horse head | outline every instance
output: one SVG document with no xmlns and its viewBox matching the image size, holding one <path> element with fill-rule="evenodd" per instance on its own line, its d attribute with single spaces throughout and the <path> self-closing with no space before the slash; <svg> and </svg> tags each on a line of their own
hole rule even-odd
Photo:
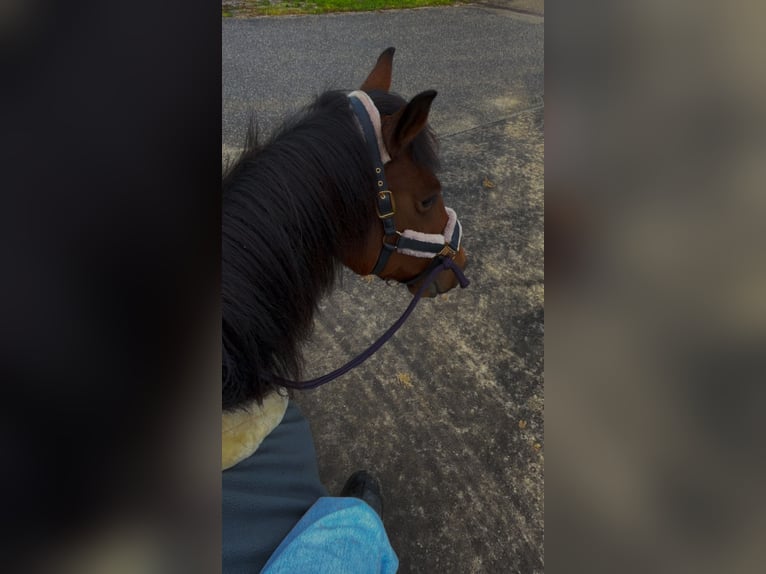
<svg viewBox="0 0 766 574">
<path fill-rule="evenodd" d="M 439 258 L 450 257 L 462 270 L 467 264 L 466 252 L 460 244 L 461 227 L 455 212 L 445 206 L 441 184 L 435 173 L 437 162 L 433 150 L 434 140 L 427 123 L 430 107 L 437 93 L 432 90 L 421 92 L 408 102 L 389 92 L 394 48 L 389 48 L 382 53 L 358 93 L 361 100 L 367 96 L 374 107 L 370 115 L 379 114 L 377 132 L 384 177 L 377 179 L 378 221 L 371 225 L 364 244 L 345 257 L 344 264 L 359 275 L 375 274 L 384 279 L 406 283 L 412 294 L 416 293 L 427 273 Z M 441 271 L 424 295 L 432 297 L 450 290 L 458 284 L 458 280 L 451 270 Z"/>
</svg>

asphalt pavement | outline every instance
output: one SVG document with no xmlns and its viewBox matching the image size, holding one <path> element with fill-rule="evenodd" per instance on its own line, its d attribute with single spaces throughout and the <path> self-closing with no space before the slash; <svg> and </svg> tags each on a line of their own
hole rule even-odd
<svg viewBox="0 0 766 574">
<path fill-rule="evenodd" d="M 223 21 L 223 154 L 228 154 L 241 145 L 249 115 L 254 111 L 263 133 L 327 88 L 357 89 L 383 48 L 396 46 L 392 90 L 409 97 L 429 88 L 440 92 L 432 107 L 431 124 L 440 138 L 445 202 L 457 211 L 464 226 L 464 242 L 470 258 L 468 288 L 422 302 L 402 330 L 373 357 L 340 380 L 296 398 L 313 427 L 322 479 L 331 492 L 338 492 L 349 473 L 364 467 L 378 474 L 384 486 L 386 527 L 404 573 L 531 572 L 544 571 L 543 469 L 544 465 L 543 407 L 544 272 L 543 267 L 543 10 L 514 10 L 519 1 L 484 5 L 397 11 Z M 403 288 L 345 273 L 335 292 L 323 302 L 307 351 L 307 378 L 332 370 L 364 349 L 397 319 L 412 296 Z"/>
</svg>

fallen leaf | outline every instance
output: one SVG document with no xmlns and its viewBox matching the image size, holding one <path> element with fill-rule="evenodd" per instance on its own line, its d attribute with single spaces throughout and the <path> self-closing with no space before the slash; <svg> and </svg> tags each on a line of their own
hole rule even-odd
<svg viewBox="0 0 766 574">
<path fill-rule="evenodd" d="M 534 443 L 533 448 L 538 451 L 542 448 L 541 444 L 539 443 Z"/>
<path fill-rule="evenodd" d="M 524 420 L 520 420 L 518 424 L 519 428 L 521 429 L 525 429 L 527 426 L 527 422 Z"/>
<path fill-rule="evenodd" d="M 360 277 L 362 280 L 368 283 L 372 283 L 374 280 L 375 275 L 368 275 Z"/>
<path fill-rule="evenodd" d="M 397 381 L 401 384 L 405 386 L 411 387 L 412 385 L 412 379 L 410 374 L 401 372 L 396 374 Z"/>
<path fill-rule="evenodd" d="M 491 189 L 495 187 L 495 183 L 490 180 L 486 177 L 484 177 L 482 184 L 485 188 Z"/>
</svg>

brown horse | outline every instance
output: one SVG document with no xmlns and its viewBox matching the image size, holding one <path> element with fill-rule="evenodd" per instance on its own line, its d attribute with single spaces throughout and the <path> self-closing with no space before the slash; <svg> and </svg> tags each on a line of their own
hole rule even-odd
<svg viewBox="0 0 766 574">
<path fill-rule="evenodd" d="M 359 91 L 349 93 L 331 91 L 321 95 L 301 114 L 288 120 L 265 145 L 260 145 L 250 130 L 245 151 L 223 176 L 222 244 L 223 408 L 232 409 L 252 400 L 261 401 L 268 392 L 278 387 L 272 377 L 300 377 L 299 343 L 308 335 L 319 298 L 332 286 L 339 262 L 361 275 L 375 274 L 384 279 L 406 283 L 414 294 L 436 262 L 449 257 L 461 270 L 466 265 L 466 254 L 460 243 L 462 231 L 455 213 L 444 205 L 439 180 L 435 174 L 438 165 L 434 138 L 426 122 L 436 91 L 423 91 L 408 102 L 389 92 L 394 48 L 384 51 Z M 424 291 L 429 297 L 456 287 L 458 278 L 446 267 Z"/>
<path fill-rule="evenodd" d="M 441 234 L 448 223 L 448 217 L 441 191 L 441 184 L 434 172 L 434 166 L 413 156 L 412 141 L 426 129 L 429 110 L 437 92 L 430 90 L 418 94 L 408 103 L 399 107 L 395 112 L 381 117 L 382 142 L 391 159 L 385 165 L 385 174 L 391 190 L 396 198 L 396 224 L 399 232 L 409 229 L 428 234 Z M 344 262 L 351 270 L 363 275 L 372 273 L 380 251 L 381 243 L 390 241 L 384 235 L 384 228 L 380 225 L 371 225 L 366 238 L 364 251 L 349 256 Z M 419 275 L 427 268 L 429 261 L 396 250 L 391 256 L 384 270 L 377 274 L 382 278 L 406 282 Z M 381 54 L 374 68 L 360 89 L 371 94 L 373 101 L 381 99 L 379 93 L 387 94 L 391 84 L 392 62 L 394 49 L 390 48 Z M 457 279 L 450 271 L 444 271 L 437 278 L 427 296 L 446 292 L 457 285 Z M 465 268 L 466 256 L 461 246 L 453 256 L 460 267 Z M 420 284 L 414 283 L 408 286 L 414 294 Z"/>
</svg>

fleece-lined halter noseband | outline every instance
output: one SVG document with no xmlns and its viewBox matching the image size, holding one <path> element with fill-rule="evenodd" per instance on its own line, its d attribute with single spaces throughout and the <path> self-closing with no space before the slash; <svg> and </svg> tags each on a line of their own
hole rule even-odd
<svg viewBox="0 0 766 574">
<path fill-rule="evenodd" d="M 348 95 L 351 106 L 364 137 L 375 171 L 377 210 L 378 217 L 383 226 L 384 236 L 380 253 L 372 273 L 379 276 L 383 271 L 392 253 L 396 251 L 402 254 L 415 257 L 433 259 L 449 257 L 454 259 L 459 250 L 462 237 L 462 227 L 454 210 L 445 207 L 448 217 L 448 221 L 442 234 L 428 234 L 408 229 L 401 232 L 397 230 L 395 220 L 396 208 L 393 194 L 388 186 L 385 175 L 385 166 L 391 159 L 383 141 L 380 114 L 368 94 L 363 91 L 354 91 Z M 406 283 L 413 284 L 423 278 L 439 261 L 435 261 L 430 267 Z"/>
<path fill-rule="evenodd" d="M 462 289 L 470 285 L 462 270 L 453 260 L 459 250 L 462 237 L 462 228 L 454 210 L 447 207 L 448 221 L 442 234 L 427 234 L 411 230 L 397 231 L 394 219 L 396 211 L 393 193 L 387 186 L 384 167 L 391 159 L 383 143 L 379 111 L 365 92 L 356 91 L 349 94 L 349 100 L 363 134 L 374 165 L 377 197 L 377 212 L 384 229 L 383 246 L 373 271 L 377 276 L 383 271 L 392 253 L 396 251 L 409 256 L 433 259 L 432 263 L 418 276 L 405 282 L 410 285 L 423 280 L 421 285 L 401 317 L 378 339 L 365 351 L 335 371 L 308 381 L 298 382 L 272 376 L 272 382 L 285 387 L 305 390 L 315 388 L 336 379 L 362 363 L 386 343 L 405 322 L 425 292 L 440 272 L 449 269 L 455 274 Z M 394 238 L 394 242 L 387 242 L 385 238 Z"/>
</svg>

